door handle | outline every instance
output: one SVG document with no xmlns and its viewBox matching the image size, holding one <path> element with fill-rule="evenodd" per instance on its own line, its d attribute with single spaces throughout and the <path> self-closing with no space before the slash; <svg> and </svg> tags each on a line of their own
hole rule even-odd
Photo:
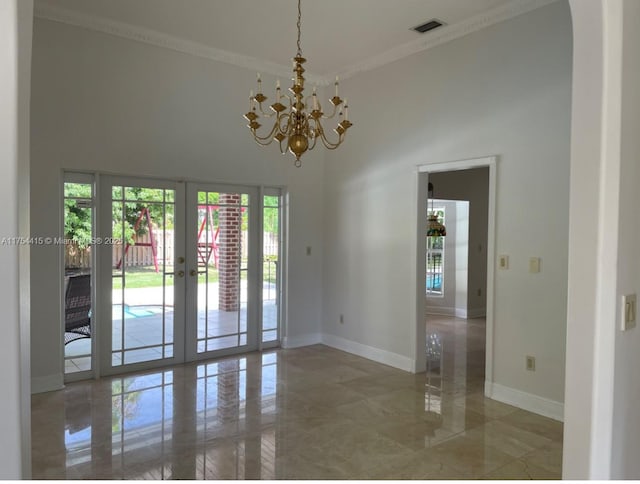
<svg viewBox="0 0 640 484">
<path fill-rule="evenodd" d="M 177 272 L 178 277 L 180 277 L 180 278 L 184 277 L 185 273 L 183 270 L 181 270 Z"/>
<path fill-rule="evenodd" d="M 179 264 L 183 264 L 185 262 L 185 258 L 183 257 L 179 257 L 178 256 L 177 261 Z"/>
<path fill-rule="evenodd" d="M 197 271 L 193 269 L 190 271 L 190 275 L 192 276 L 196 276 L 197 275 Z"/>
</svg>

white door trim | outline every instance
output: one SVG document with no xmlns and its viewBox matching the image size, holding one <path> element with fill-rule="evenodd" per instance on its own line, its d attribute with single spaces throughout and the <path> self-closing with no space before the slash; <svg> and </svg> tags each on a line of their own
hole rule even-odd
<svg viewBox="0 0 640 484">
<path fill-rule="evenodd" d="M 249 185 L 234 185 L 199 182 L 188 182 L 186 188 L 185 218 L 186 228 L 186 254 L 187 262 L 185 271 L 187 275 L 186 296 L 186 319 L 185 356 L 187 361 L 198 361 L 258 350 L 261 337 L 258 330 L 261 324 L 258 319 L 261 299 L 259 295 L 260 282 L 258 269 L 262 253 L 260 242 L 261 221 L 260 214 L 262 204 L 260 197 L 260 187 Z M 197 251 L 197 212 L 192 209 L 198 205 L 197 195 L 199 191 L 204 191 L 226 193 L 239 193 L 249 195 L 249 220 L 248 247 L 249 263 L 247 269 L 247 340 L 246 345 L 201 353 L 197 353 L 197 331 L 198 313 L 197 292 L 198 288 L 197 281 L 190 276 L 190 270 L 198 270 Z"/>
<path fill-rule="evenodd" d="M 135 371 L 142 371 L 182 363 L 185 357 L 184 350 L 184 313 L 184 277 L 174 277 L 174 326 L 173 357 L 128 364 L 114 367 L 112 361 L 112 245 L 97 245 L 98 288 L 102 288 L 96 302 L 98 309 L 98 316 L 96 332 L 99 348 L 98 354 L 99 362 L 98 368 L 101 375 L 111 375 Z M 174 200 L 175 215 L 184 210 L 184 183 L 174 180 L 121 175 L 102 175 L 100 179 L 100 191 L 97 198 L 98 202 L 98 236 L 105 240 L 112 239 L 112 186 L 129 186 L 149 188 L 170 189 L 175 191 Z M 176 216 L 174 230 L 175 236 L 174 259 L 184 253 L 184 218 Z"/>
<path fill-rule="evenodd" d="M 426 246 L 425 234 L 424 230 L 426 218 L 428 174 L 432 173 L 467 170 L 475 168 L 488 167 L 489 171 L 488 232 L 487 237 L 487 265 L 486 344 L 485 381 L 493 382 L 494 300 L 495 278 L 495 236 L 496 200 L 496 179 L 497 155 L 479 158 L 417 165 L 416 244 L 415 258 L 416 296 L 415 340 L 414 344 L 415 352 L 416 372 L 424 371 L 426 367 L 426 355 L 425 351 L 426 331 L 424 322 L 425 312 L 424 277 Z"/>
</svg>

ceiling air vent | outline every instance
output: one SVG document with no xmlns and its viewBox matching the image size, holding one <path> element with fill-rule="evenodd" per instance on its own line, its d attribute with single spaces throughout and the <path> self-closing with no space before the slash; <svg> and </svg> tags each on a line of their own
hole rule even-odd
<svg viewBox="0 0 640 484">
<path fill-rule="evenodd" d="M 420 33 L 425 33 L 429 31 L 433 30 L 444 25 L 444 22 L 442 22 L 436 19 L 432 19 L 432 20 L 412 28 L 411 30 L 413 30 Z"/>
</svg>

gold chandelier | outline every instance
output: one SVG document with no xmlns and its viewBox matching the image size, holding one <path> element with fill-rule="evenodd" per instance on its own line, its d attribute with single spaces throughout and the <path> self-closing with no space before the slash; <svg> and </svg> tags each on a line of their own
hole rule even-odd
<svg viewBox="0 0 640 484">
<path fill-rule="evenodd" d="M 293 60 L 293 84 L 289 89 L 290 95 L 281 93 L 280 82 L 276 84 L 275 103 L 270 105 L 270 112 L 263 111 L 263 105 L 268 98 L 262 92 L 260 73 L 257 79 L 257 92 L 254 97 L 252 90 L 249 97 L 249 110 L 244 116 L 249 123 L 248 127 L 257 143 L 263 146 L 270 145 L 275 139 L 279 142 L 281 154 L 285 154 L 287 148 L 296 158 L 295 167 L 301 166 L 300 157 L 308 150 L 312 150 L 319 138 L 326 149 L 334 150 L 344 141 L 347 129 L 353 125 L 348 119 L 348 109 L 347 100 L 342 100 L 338 94 L 338 77 L 335 82 L 335 95 L 329 101 L 333 106 L 331 115 L 325 115 L 314 88 L 312 95 L 305 98 L 304 93 L 305 69 L 301 66 L 307 61 L 302 55 L 300 40 L 301 36 L 301 0 L 298 0 L 297 43 L 297 53 Z M 339 121 L 333 131 L 337 134 L 337 141 L 333 142 L 328 139 L 321 121 L 337 117 Z M 260 117 L 275 118 L 271 130 L 263 137 L 256 132 L 262 126 L 258 121 Z M 310 113 L 304 110 L 310 106 Z"/>
<path fill-rule="evenodd" d="M 427 236 L 430 237 L 446 236 L 446 228 L 439 218 L 433 207 L 434 201 L 434 189 L 433 185 L 430 181 L 428 184 L 428 197 L 431 201 L 431 211 L 428 215 Z"/>
</svg>

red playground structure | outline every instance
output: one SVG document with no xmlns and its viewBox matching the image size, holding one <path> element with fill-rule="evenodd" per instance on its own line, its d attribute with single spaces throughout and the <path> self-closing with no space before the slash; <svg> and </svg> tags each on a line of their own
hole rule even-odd
<svg viewBox="0 0 640 484">
<path fill-rule="evenodd" d="M 205 215 L 200 223 L 198 232 L 197 245 L 198 267 L 207 267 L 213 255 L 214 267 L 218 268 L 219 259 L 218 256 L 218 242 L 220 227 L 214 225 L 214 219 L 213 215 L 214 211 L 219 209 L 219 205 L 199 205 L 198 210 L 206 211 Z M 122 255 L 116 266 L 117 270 L 122 267 L 123 260 L 132 245 L 139 247 L 151 247 L 155 271 L 159 272 L 156 236 L 155 236 L 151 215 L 148 207 L 143 207 L 140 212 L 134 226 L 134 237 L 133 244 L 127 242 Z M 136 242 L 137 234 L 143 220 L 147 223 L 150 242 Z M 245 212 L 245 207 L 241 207 L 241 211 Z"/>
</svg>

